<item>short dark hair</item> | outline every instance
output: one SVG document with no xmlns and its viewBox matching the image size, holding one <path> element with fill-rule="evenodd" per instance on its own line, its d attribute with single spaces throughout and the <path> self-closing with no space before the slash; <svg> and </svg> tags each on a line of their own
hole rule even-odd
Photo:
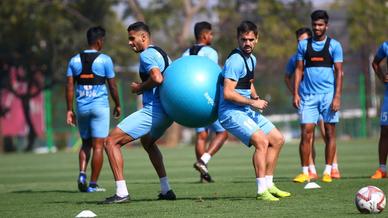
<svg viewBox="0 0 388 218">
<path fill-rule="evenodd" d="M 311 29 L 306 27 L 302 27 L 295 31 L 296 37 L 297 39 L 302 35 L 306 33 L 308 34 L 309 38 L 312 37 L 312 33 Z"/>
<path fill-rule="evenodd" d="M 237 36 L 238 38 L 241 34 L 246 33 L 251 31 L 254 32 L 254 33 L 257 38 L 258 33 L 258 29 L 256 25 L 253 22 L 249 21 L 242 21 L 238 27 L 237 28 Z"/>
<path fill-rule="evenodd" d="M 328 24 L 329 18 L 328 13 L 324 10 L 314 10 L 316 11 L 312 12 L 311 16 L 311 20 L 314 21 L 321 19 L 323 19 L 327 25 L 327 22 Z"/>
<path fill-rule="evenodd" d="M 131 31 L 144 31 L 148 33 L 150 35 L 151 35 L 148 25 L 143 22 L 139 21 L 138 22 L 132 23 L 132 24 L 128 26 L 127 30 L 128 32 Z"/>
<path fill-rule="evenodd" d="M 212 27 L 210 23 L 205 21 L 201 22 L 199 22 L 195 24 L 194 29 L 194 34 L 197 41 L 201 36 L 201 34 L 205 31 L 211 31 L 212 29 Z"/>
<path fill-rule="evenodd" d="M 104 37 L 105 37 L 105 29 L 100 26 L 95 26 L 97 27 L 92 27 L 88 29 L 87 34 L 87 41 L 89 45 L 91 45 L 95 43 L 98 40 Z"/>
</svg>

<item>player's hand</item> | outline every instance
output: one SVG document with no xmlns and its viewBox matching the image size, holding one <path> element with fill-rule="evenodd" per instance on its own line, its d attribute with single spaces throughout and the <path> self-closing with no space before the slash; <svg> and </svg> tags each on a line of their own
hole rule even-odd
<svg viewBox="0 0 388 218">
<path fill-rule="evenodd" d="M 331 107 L 332 111 L 335 111 L 336 112 L 340 110 L 340 97 L 334 97 L 332 102 Z"/>
<path fill-rule="evenodd" d="M 132 82 L 130 86 L 131 88 L 131 92 L 134 93 L 138 94 L 138 95 L 142 94 L 141 87 L 141 83 L 136 82 Z"/>
<path fill-rule="evenodd" d="M 257 98 L 259 99 L 252 99 L 250 106 L 251 106 L 252 110 L 256 111 L 260 111 L 260 112 L 268 106 L 268 102 L 264 100 Z"/>
<path fill-rule="evenodd" d="M 66 120 L 67 124 L 72 126 L 76 126 L 76 116 L 74 112 L 72 111 L 67 111 L 67 115 Z"/>
<path fill-rule="evenodd" d="M 384 83 L 388 83 L 388 74 L 385 74 L 384 79 Z"/>
<path fill-rule="evenodd" d="M 298 109 L 300 105 L 300 100 L 301 102 L 300 97 L 299 95 L 294 95 L 293 100 L 293 106 Z"/>
<path fill-rule="evenodd" d="M 115 106 L 113 111 L 113 115 L 115 119 L 118 119 L 119 118 L 121 114 L 121 110 L 120 106 Z"/>
</svg>

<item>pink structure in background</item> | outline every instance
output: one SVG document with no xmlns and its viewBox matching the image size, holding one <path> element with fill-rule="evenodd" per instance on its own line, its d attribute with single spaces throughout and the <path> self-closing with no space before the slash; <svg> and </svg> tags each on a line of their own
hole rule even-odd
<svg viewBox="0 0 388 218">
<path fill-rule="evenodd" d="M 11 92 L 3 89 L 1 95 L 1 103 L 3 108 L 9 108 L 9 110 L 4 117 L 0 118 L 1 125 L 2 129 L 2 134 L 5 136 L 24 136 L 28 134 L 29 129 L 25 119 L 21 100 Z M 33 125 L 37 135 L 39 137 L 43 136 L 45 127 L 44 122 L 44 108 L 43 91 L 40 94 L 30 100 L 30 114 Z M 11 67 L 10 70 L 10 78 L 13 89 L 18 93 L 22 95 L 27 92 L 27 84 L 23 81 L 18 81 L 18 76 L 23 76 L 25 71 L 21 68 Z"/>
</svg>

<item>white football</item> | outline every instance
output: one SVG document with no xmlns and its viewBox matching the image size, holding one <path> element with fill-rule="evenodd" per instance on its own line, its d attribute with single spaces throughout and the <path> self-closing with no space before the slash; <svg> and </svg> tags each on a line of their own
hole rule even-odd
<svg viewBox="0 0 388 218">
<path fill-rule="evenodd" d="M 355 203 L 357 207 L 358 210 L 362 213 L 378 213 L 382 212 L 385 207 L 386 203 L 386 200 L 384 192 L 378 188 L 374 186 L 368 186 L 360 189 L 357 193 L 355 199 Z"/>
</svg>

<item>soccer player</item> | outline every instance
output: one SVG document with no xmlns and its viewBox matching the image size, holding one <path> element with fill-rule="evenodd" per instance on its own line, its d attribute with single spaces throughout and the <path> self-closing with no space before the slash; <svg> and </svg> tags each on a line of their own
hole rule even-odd
<svg viewBox="0 0 388 218">
<path fill-rule="evenodd" d="M 332 182 L 332 178 L 331 174 L 333 161 L 336 149 L 335 132 L 336 123 L 338 123 L 342 89 L 343 72 L 342 68 L 343 56 L 341 44 L 334 39 L 330 38 L 326 35 L 329 17 L 326 11 L 322 10 L 316 10 L 311 15 L 313 34 L 313 38 L 307 39 L 299 42 L 298 46 L 293 95 L 293 104 L 298 110 L 301 127 L 301 139 L 300 143 L 302 172 L 299 176 L 305 181 L 309 181 L 308 169 L 310 152 L 313 140 L 315 127 L 321 116 L 323 120 L 326 135 L 325 144 L 325 160 L 326 164 L 322 179 L 323 182 Z"/>
<path fill-rule="evenodd" d="M 292 81 L 295 72 L 296 62 L 296 53 L 290 58 L 286 68 L 285 77 L 285 82 L 291 94 L 293 94 Z M 318 179 L 318 177 L 315 166 L 315 154 L 314 139 L 314 135 L 312 138 L 313 142 L 312 143 L 312 148 L 311 152 L 309 156 L 309 162 L 308 171 L 310 180 L 313 179 Z M 305 27 L 297 29 L 295 33 L 298 42 L 312 37 L 312 32 L 310 28 Z M 331 174 L 333 178 L 340 179 L 340 173 L 338 168 L 337 159 L 337 151 L 334 157 Z M 318 124 L 323 141 L 325 138 L 325 133 L 323 120 L 320 118 Z M 302 174 L 297 175 L 292 181 L 301 183 L 305 182 L 305 178 Z M 300 153 L 300 157 L 303 155 Z M 302 150 L 299 151 L 302 152 Z"/>
<path fill-rule="evenodd" d="M 388 64 L 388 40 L 379 47 L 372 63 L 372 66 L 377 76 L 380 80 L 385 86 L 384 100 L 381 109 L 380 123 L 381 127 L 379 143 L 378 150 L 380 167 L 376 170 L 375 174 L 370 178 L 374 179 L 379 179 L 386 178 L 387 172 L 386 167 L 386 163 L 388 152 L 388 76 L 387 72 L 383 72 L 383 71 L 380 65 L 385 58 Z"/>
<path fill-rule="evenodd" d="M 206 127 L 196 128 L 196 140 L 195 149 L 197 161 L 194 164 L 194 168 L 200 172 L 200 182 L 206 181 L 207 182 L 213 182 L 213 181 L 208 171 L 207 165 L 210 160 L 215 154 L 222 146 L 227 139 L 228 134 L 225 130 L 217 120 L 212 124 Z M 203 56 L 207 57 L 213 61 L 218 65 L 218 56 L 217 51 L 210 47 L 213 37 L 212 27 L 210 23 L 206 22 L 197 22 L 194 27 L 194 32 L 196 43 L 193 45 L 183 53 L 183 56 L 192 55 L 196 55 Z M 207 149 L 206 148 L 206 142 L 208 137 L 208 133 L 209 129 L 216 133 L 215 137 L 211 140 Z"/>
<path fill-rule="evenodd" d="M 282 197 L 286 197 L 292 194 L 282 191 L 275 186 L 273 182 L 273 176 L 277 161 L 281 148 L 284 143 L 284 138 L 278 129 L 266 118 L 259 112 L 267 107 L 268 102 L 259 98 L 253 84 L 256 59 L 252 53 L 254 48 L 258 41 L 258 29 L 256 25 L 249 21 L 243 21 L 237 28 L 237 35 L 238 47 L 232 51 L 226 61 L 222 72 L 223 82 L 220 89 L 219 118 L 221 125 L 230 133 L 242 141 L 248 147 L 254 146 L 255 150 L 252 159 L 256 177 L 257 191 L 256 200 L 277 201 Z"/>
<path fill-rule="evenodd" d="M 115 105 L 113 112 L 114 117 L 118 118 L 121 112 L 112 60 L 108 55 L 100 53 L 104 43 L 105 31 L 102 27 L 92 27 L 87 32 L 87 39 L 89 48 L 71 58 L 67 71 L 66 99 L 67 105 L 67 124 L 75 126 L 77 119 L 80 134 L 82 141 L 82 146 L 79 152 L 79 166 L 78 189 L 82 192 L 96 192 L 105 190 L 97 185 L 97 181 L 103 164 L 103 143 L 109 132 L 110 111 L 108 97 L 108 92 L 105 83 L 108 82 L 110 93 Z M 87 185 L 86 176 L 86 170 L 90 156 L 91 149 L 93 149 L 92 162 L 91 166 L 92 170 L 89 186 Z M 74 86 L 75 86 L 76 105 L 77 112 L 75 113 L 73 108 Z"/>
<path fill-rule="evenodd" d="M 105 143 L 105 147 L 116 184 L 116 194 L 102 202 L 108 204 L 126 202 L 130 199 L 124 178 L 123 169 L 123 159 L 121 149 L 123 145 L 140 138 L 142 145 L 147 152 L 160 180 L 161 191 L 158 197 L 159 200 L 175 200 L 176 196 L 170 187 L 164 166 L 162 154 L 155 143 L 172 123 L 172 121 L 165 112 L 161 104 L 159 96 L 159 86 L 163 81 L 163 73 L 171 61 L 165 52 L 158 47 L 151 44 L 151 34 L 148 26 L 142 22 L 136 22 L 128 26 L 128 43 L 134 52 L 138 53 L 140 58 L 139 73 L 142 82 L 132 82 L 131 87 L 132 93 L 143 94 L 143 108 L 128 116 L 115 127 L 110 133 Z"/>
</svg>

